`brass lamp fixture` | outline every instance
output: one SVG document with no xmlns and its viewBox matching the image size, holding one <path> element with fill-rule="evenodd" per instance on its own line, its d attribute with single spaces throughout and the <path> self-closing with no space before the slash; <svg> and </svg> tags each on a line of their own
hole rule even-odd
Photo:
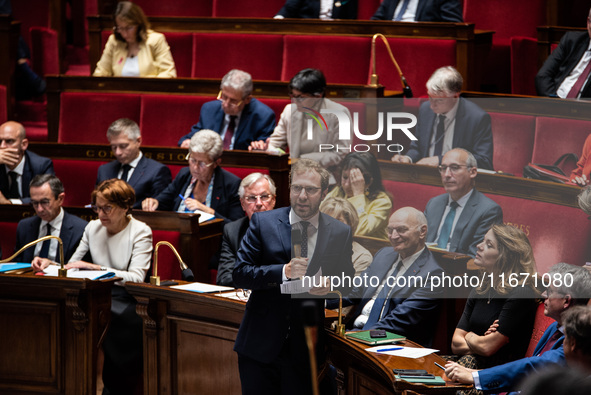
<svg viewBox="0 0 591 395">
<path fill-rule="evenodd" d="M 377 33 L 372 36 L 371 53 L 372 74 L 371 74 L 369 86 L 376 88 L 379 86 L 379 80 L 378 76 L 376 72 L 376 39 L 380 37 L 385 45 L 391 59 L 400 77 L 403 88 L 403 95 L 408 98 L 412 98 L 413 96 L 412 91 L 405 78 L 402 72 L 400 67 L 395 59 L 389 44 L 385 36 L 381 33 Z"/>
<path fill-rule="evenodd" d="M 33 246 L 41 242 L 52 239 L 57 239 L 59 247 L 60 269 L 58 269 L 58 277 L 67 277 L 67 270 L 64 266 L 63 242 L 59 237 L 51 235 L 47 235 L 36 240 L 30 242 L 25 245 L 10 257 L 6 259 L 0 261 L 0 263 L 4 263 L 9 262 L 24 251 Z"/>
<path fill-rule="evenodd" d="M 160 245 L 166 245 L 172 250 L 176 257 L 178 261 L 182 271 L 182 275 L 184 280 L 189 281 L 193 281 L 193 276 L 192 272 L 184 262 L 175 248 L 170 242 L 165 241 L 161 241 L 156 244 L 154 254 L 154 267 L 153 274 L 150 278 L 150 284 L 160 286 L 160 278 L 157 274 L 158 252 Z"/>
</svg>

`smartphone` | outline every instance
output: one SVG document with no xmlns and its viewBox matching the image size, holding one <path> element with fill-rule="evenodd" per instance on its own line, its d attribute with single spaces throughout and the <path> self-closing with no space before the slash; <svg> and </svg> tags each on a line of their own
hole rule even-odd
<svg viewBox="0 0 591 395">
<path fill-rule="evenodd" d="M 387 336 L 386 331 L 384 330 L 370 330 L 370 337 L 373 338 L 386 338 Z"/>
<path fill-rule="evenodd" d="M 425 370 L 421 369 L 420 369 L 393 369 L 393 372 L 398 375 L 403 376 L 434 376 L 430 374 Z"/>
</svg>

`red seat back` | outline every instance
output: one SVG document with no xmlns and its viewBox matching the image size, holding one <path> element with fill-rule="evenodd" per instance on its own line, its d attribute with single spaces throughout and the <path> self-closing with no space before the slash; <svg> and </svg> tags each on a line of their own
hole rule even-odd
<svg viewBox="0 0 591 395">
<path fill-rule="evenodd" d="M 403 207 L 413 207 L 423 212 L 427 203 L 430 199 L 446 192 L 442 187 L 402 182 L 389 180 L 383 180 L 383 184 L 387 192 L 391 195 L 393 202 L 393 212 Z"/>
<path fill-rule="evenodd" d="M 242 179 L 248 175 L 255 172 L 260 172 L 260 173 L 269 175 L 269 171 L 266 169 L 241 168 L 233 167 L 224 167 L 222 161 L 222 165 L 224 169 L 224 170 L 228 171 L 233 174 Z"/>
<path fill-rule="evenodd" d="M 531 160 L 534 140 L 535 120 L 534 116 L 490 112 L 493 135 L 493 144 L 495 148 L 493 158 L 493 162 L 495 170 L 521 176 L 523 169 Z"/>
<path fill-rule="evenodd" d="M 208 17 L 212 16 L 213 3 L 212 0 L 184 0 L 164 1 L 142 0 L 134 0 L 134 3 L 141 7 L 144 12 L 147 16 L 165 16 L 188 17 Z"/>
<path fill-rule="evenodd" d="M 55 74 L 60 74 L 60 61 L 58 47 L 58 35 L 56 31 L 45 27 L 32 27 L 30 30 L 32 65 L 33 70 L 40 75 Z"/>
<path fill-rule="evenodd" d="M 173 252 L 167 246 L 161 246 L 158 250 L 158 265 L 156 274 L 160 277 L 161 281 L 172 279 L 181 280 L 181 270 L 177 259 Z M 159 241 L 168 241 L 180 252 L 180 232 L 157 230 L 152 230 L 154 248 Z M 153 274 L 154 266 L 152 263 L 151 274 Z"/>
<path fill-rule="evenodd" d="M 99 166 L 108 162 L 104 161 L 74 160 L 65 159 L 53 159 L 54 168 L 56 175 L 62 182 L 64 186 L 65 193 L 64 206 L 76 206 L 81 207 L 91 203 L 91 194 L 94 189 Z"/>
<path fill-rule="evenodd" d="M 7 103 L 8 105 L 7 99 L 6 86 L 2 85 L 0 85 L 0 125 L 8 120 L 7 115 Z"/>
<path fill-rule="evenodd" d="M 191 78 L 191 73 L 193 57 L 192 53 L 193 49 L 193 33 L 165 32 L 164 34 L 169 45 L 177 73 L 178 78 Z"/>
<path fill-rule="evenodd" d="M 261 98 L 259 100 L 268 106 L 272 109 L 276 116 L 276 123 L 278 123 L 281 115 L 287 104 L 291 102 L 289 99 L 275 99 Z M 287 96 L 287 91 L 286 94 Z"/>
<path fill-rule="evenodd" d="M 532 334 L 528 348 L 525 357 L 532 357 L 537 344 L 541 338 L 544 332 L 554 321 L 553 319 L 544 315 L 544 304 L 540 303 L 536 311 L 535 319 Z"/>
<path fill-rule="evenodd" d="M 214 0 L 213 9 L 213 17 L 229 17 L 252 18 L 271 18 L 279 12 L 285 2 L 284 0 L 243 0 L 239 1 L 231 0 Z"/>
<path fill-rule="evenodd" d="M 17 223 L 11 222 L 0 222 L 0 258 L 5 259 L 9 257 L 13 254 L 16 243 L 16 233 Z"/>
<path fill-rule="evenodd" d="M 375 13 L 381 4 L 381 0 L 363 0 L 358 3 L 358 15 L 357 19 L 362 20 L 369 20 Z"/>
</svg>

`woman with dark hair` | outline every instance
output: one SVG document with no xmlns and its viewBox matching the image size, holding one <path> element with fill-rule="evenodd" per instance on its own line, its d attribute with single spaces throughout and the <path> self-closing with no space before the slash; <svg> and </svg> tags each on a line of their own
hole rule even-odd
<svg viewBox="0 0 591 395">
<path fill-rule="evenodd" d="M 532 248 L 524 232 L 512 226 L 498 224 L 492 226 L 478 246 L 474 262 L 481 270 L 482 284 L 471 291 L 461 318 L 453 335 L 451 347 L 454 354 L 462 356 L 457 363 L 470 368 L 482 369 L 511 361 L 523 357 L 529 344 L 539 295 L 533 280 L 536 275 L 536 268 Z"/>
<path fill-rule="evenodd" d="M 133 218 L 130 213 L 135 200 L 135 193 L 132 187 L 121 179 L 109 179 L 100 183 L 91 195 L 92 208 L 98 215 L 98 219 L 89 222 L 77 249 L 66 266 L 67 269 L 100 270 L 113 272 L 115 276 L 121 278 L 112 289 L 111 308 L 111 321 L 103 343 L 104 358 L 103 379 L 106 394 L 128 394 L 141 393 L 142 383 L 143 359 L 142 321 L 135 311 L 136 301 L 126 290 L 124 286 L 125 282 L 143 282 L 150 267 L 152 254 L 152 231 L 148 225 Z M 45 258 L 36 257 L 32 262 L 34 270 L 41 271 L 53 262 Z M 80 260 L 89 252 L 93 263 Z"/>
<path fill-rule="evenodd" d="M 169 46 L 163 34 L 151 30 L 150 25 L 141 8 L 135 4 L 128 1 L 123 1 L 118 3 L 113 17 L 114 21 L 113 33 L 109 37 L 102 55 L 92 76 L 154 77 L 177 78 L 176 69 Z"/>
<path fill-rule="evenodd" d="M 327 195 L 326 199 L 333 197 L 346 198 L 356 208 L 359 218 L 359 223 L 355 236 L 366 236 L 388 240 L 386 229 L 390 212 L 392 208 L 392 202 L 384 188 L 378 163 L 373 154 L 366 152 L 354 152 L 347 155 L 343 160 L 341 167 L 341 183 Z"/>
</svg>

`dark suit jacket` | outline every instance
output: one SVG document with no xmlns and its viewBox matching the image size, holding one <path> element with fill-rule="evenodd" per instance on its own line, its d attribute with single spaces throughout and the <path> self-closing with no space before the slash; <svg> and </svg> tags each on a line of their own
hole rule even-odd
<svg viewBox="0 0 591 395">
<path fill-rule="evenodd" d="M 547 328 L 542 337 L 536 346 L 533 356 L 528 358 L 524 358 L 490 368 L 479 371 L 480 384 L 485 391 L 495 391 L 495 393 L 504 392 L 513 389 L 527 375 L 545 368 L 553 364 L 564 365 L 566 364 L 563 347 L 564 336 L 558 339 L 551 349 L 540 355 L 538 355 L 558 326 L 556 321 Z"/>
<path fill-rule="evenodd" d="M 23 204 L 30 204 L 30 199 L 29 185 L 34 176 L 40 174 L 55 174 L 51 159 L 40 156 L 28 150 L 24 154 L 25 162 L 22 177 L 21 200 Z M 8 176 L 6 172 L 6 167 L 3 163 L 0 167 L 0 191 L 6 196 L 9 189 L 9 183 Z"/>
<path fill-rule="evenodd" d="M 452 148 L 464 148 L 473 154 L 476 160 L 479 168 L 493 170 L 493 142 L 490 115 L 475 104 L 468 100 L 460 98 L 456 114 L 454 134 Z M 433 128 L 437 115 L 431 110 L 429 102 L 425 102 L 420 105 L 416 134 L 418 141 L 411 141 L 409 151 L 405 154 L 410 157 L 415 163 L 421 159 L 428 156 Z"/>
<path fill-rule="evenodd" d="M 427 347 L 431 345 L 439 314 L 438 310 L 442 293 L 440 288 L 435 288 L 433 292 L 429 288 L 429 284 L 423 284 L 423 287 L 397 287 L 392 293 L 383 318 L 370 328 L 363 329 L 384 329 L 404 336 Z M 392 266 L 398 258 L 398 254 L 391 246 L 382 249 L 376 254 L 372 263 L 361 275 L 362 278 L 376 278 L 380 281 L 373 281 L 379 286 Z M 403 275 L 404 277 L 417 276 L 424 280 L 429 276 L 436 276 L 441 275 L 442 269 L 436 261 L 429 250 L 425 249 Z M 369 279 L 367 287 L 354 288 L 344 304 L 350 304 L 361 299 L 353 316 L 350 323 L 360 314 L 363 308 L 376 292 L 377 288 L 370 285 Z"/>
<path fill-rule="evenodd" d="M 141 209 L 141 203 L 145 198 L 157 196 L 161 192 L 171 183 L 172 179 L 170 169 L 166 166 L 154 160 L 150 159 L 143 155 L 128 181 L 135 191 L 136 197 L 136 202 L 132 208 Z M 105 180 L 109 179 L 116 178 L 121 167 L 121 163 L 116 160 L 109 163 L 102 165 L 98 168 L 96 185 Z"/>
<path fill-rule="evenodd" d="M 69 214 L 64 210 L 64 216 L 59 236 L 62 239 L 64 251 L 64 259 L 66 264 L 68 262 L 75 251 L 83 235 L 84 230 L 87 224 L 86 221 L 74 215 Z M 17 226 L 17 230 L 15 252 L 28 243 L 39 238 L 39 227 L 42 220 L 36 215 L 20 221 Z M 31 247 L 19 255 L 15 261 L 29 263 L 33 260 L 34 256 L 35 247 Z"/>
<path fill-rule="evenodd" d="M 238 194 L 238 190 L 241 179 L 233 174 L 218 167 L 214 171 L 214 180 L 212 193 L 211 208 L 216 211 L 216 217 L 222 219 L 227 223 L 243 217 L 244 213 L 241 206 Z M 188 187 L 192 178 L 188 167 L 180 170 L 172 183 L 167 186 L 160 194 L 155 197 L 159 203 L 158 210 L 167 211 L 175 211 L 179 208 L 181 201 L 179 194 L 183 194 Z"/>
<path fill-rule="evenodd" d="M 562 38 L 557 48 L 549 56 L 536 76 L 535 80 L 537 93 L 541 96 L 555 96 L 558 89 L 564 80 L 571 72 L 578 63 L 589 46 L 590 40 L 589 34 L 586 32 L 567 32 Z M 581 97 L 591 97 L 591 84 L 588 79 L 581 93 Z"/>
<path fill-rule="evenodd" d="M 291 226 L 289 220 L 290 207 L 273 210 L 253 214 L 249 227 L 242 241 L 233 275 L 234 283 L 238 287 L 252 290 L 236 340 L 234 350 L 240 354 L 263 363 L 269 363 L 276 360 L 288 335 L 290 339 L 290 357 L 306 363 L 308 357 L 304 337 L 301 310 L 302 299 L 280 293 L 283 266 L 291 260 Z M 309 263 L 308 275 L 314 275 L 321 266 L 323 275 L 332 276 L 354 276 L 354 269 L 351 262 L 352 252 L 352 234 L 349 227 L 327 215 L 320 213 L 318 236 L 314 253 Z M 324 316 L 324 299 L 313 299 L 316 303 L 316 310 L 319 330 L 318 335 L 317 351 L 322 350 L 324 333 L 322 329 L 322 320 Z"/>
<path fill-rule="evenodd" d="M 450 251 L 476 256 L 476 246 L 483 240 L 486 233 L 494 224 L 501 224 L 503 221 L 503 215 L 501 207 L 496 203 L 475 189 L 463 209 L 450 239 Z M 448 202 L 449 196 L 447 193 L 433 198 L 427 203 L 424 213 L 428 221 L 428 229 L 427 242 L 435 242 L 440 224 L 443 219 L 443 215 Z"/>
<path fill-rule="evenodd" d="M 282 16 L 285 18 L 319 18 L 320 14 L 320 0 L 286 0 L 285 4 L 277 14 Z M 357 19 L 357 0 L 339 1 L 334 1 L 340 5 L 333 5 L 332 14 L 332 19 Z"/>
<path fill-rule="evenodd" d="M 223 226 L 224 227 L 219 261 L 216 282 L 219 285 L 235 287 L 232 276 L 232 274 L 237 258 L 237 253 L 241 242 L 249 226 L 249 218 L 246 216 Z"/>
<path fill-rule="evenodd" d="M 415 17 L 415 21 L 430 22 L 463 22 L 462 7 L 459 0 L 419 0 Z M 381 4 L 376 12 L 371 19 L 376 20 L 393 20 L 395 10 L 400 0 L 384 0 Z"/>
<path fill-rule="evenodd" d="M 241 115 L 237 130 L 235 131 L 235 135 L 233 149 L 240 150 L 248 150 L 251 141 L 264 140 L 271 135 L 275 127 L 275 122 L 276 116 L 272 109 L 255 98 L 252 98 L 249 104 L 245 105 Z M 213 130 L 220 134 L 224 119 L 225 114 L 219 100 L 216 100 L 206 103 L 202 106 L 198 123 L 192 126 L 191 132 L 184 136 L 178 141 L 179 147 L 185 139 L 190 139 L 197 132 L 203 129 L 208 129 Z"/>
</svg>

